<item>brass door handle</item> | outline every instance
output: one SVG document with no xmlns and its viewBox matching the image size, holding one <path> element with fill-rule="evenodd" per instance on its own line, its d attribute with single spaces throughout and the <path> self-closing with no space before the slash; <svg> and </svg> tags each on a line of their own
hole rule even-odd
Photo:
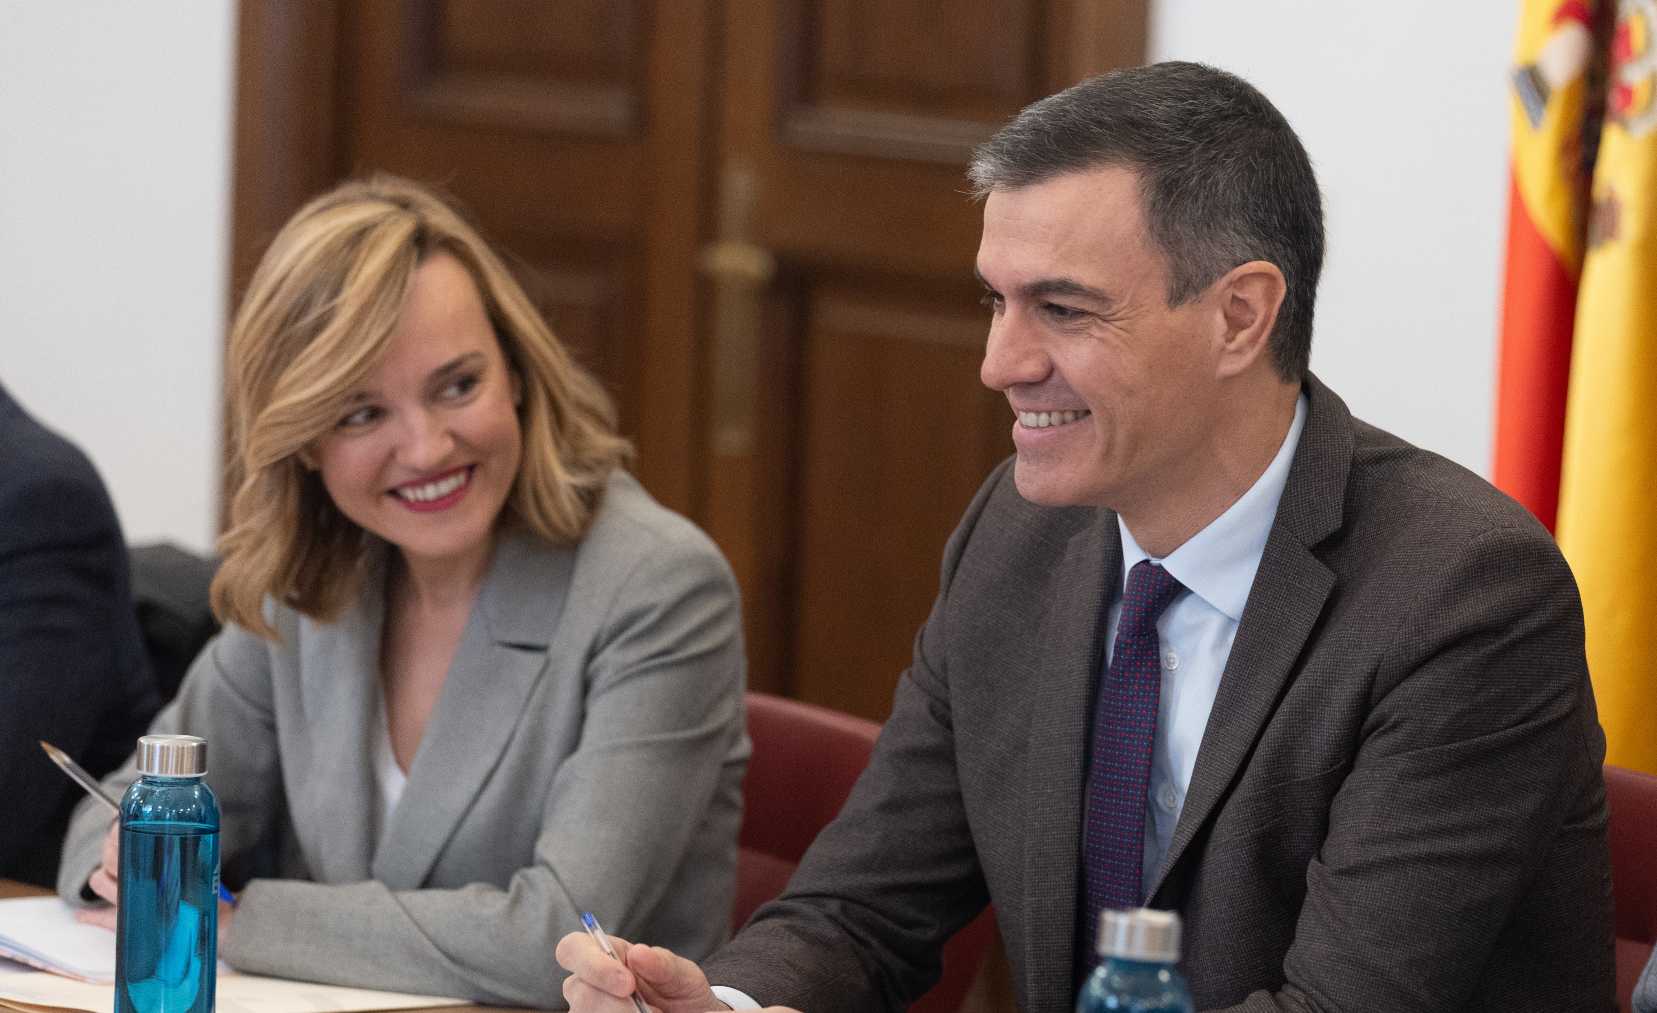
<svg viewBox="0 0 1657 1013">
<path fill-rule="evenodd" d="M 714 289 L 712 351 L 712 419 L 711 450 L 716 457 L 749 455 L 755 449 L 755 401 L 763 325 L 765 293 L 776 272 L 776 258 L 769 250 L 746 239 L 757 195 L 755 175 L 746 165 L 736 161 L 724 167 L 720 197 L 720 237 L 703 249 L 698 259 L 699 268 L 709 276 Z"/>
</svg>

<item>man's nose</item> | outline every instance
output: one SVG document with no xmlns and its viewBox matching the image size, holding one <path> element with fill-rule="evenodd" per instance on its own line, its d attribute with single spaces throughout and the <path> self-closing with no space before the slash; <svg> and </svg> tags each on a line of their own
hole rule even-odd
<svg viewBox="0 0 1657 1013">
<path fill-rule="evenodd" d="M 990 389 L 1004 391 L 1016 385 L 1038 383 L 1046 378 L 1051 369 L 1051 365 L 1027 321 L 1014 309 L 1008 307 L 991 319 L 980 374 L 981 382 Z"/>
</svg>

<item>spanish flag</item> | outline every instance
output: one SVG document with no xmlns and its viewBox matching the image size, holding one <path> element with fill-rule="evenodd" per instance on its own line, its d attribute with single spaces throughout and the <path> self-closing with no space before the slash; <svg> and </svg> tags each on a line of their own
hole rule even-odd
<svg viewBox="0 0 1657 1013">
<path fill-rule="evenodd" d="M 1594 6 L 1574 2 L 1526 3 L 1521 22 L 1514 102 L 1514 198 L 1499 392 L 1497 482 L 1546 519 L 1546 462 L 1553 435 L 1549 384 L 1565 384 L 1556 534 L 1582 591 L 1589 662 L 1611 763 L 1657 773 L 1657 0 L 1603 0 Z M 1515 271 L 1516 259 L 1536 252 L 1535 237 L 1554 253 L 1558 271 Z M 1573 280 L 1577 284 L 1569 328 L 1554 331 Z M 1537 285 L 1539 291 L 1515 293 L 1520 284 Z M 1544 288 L 1563 279 L 1564 289 Z"/>
</svg>

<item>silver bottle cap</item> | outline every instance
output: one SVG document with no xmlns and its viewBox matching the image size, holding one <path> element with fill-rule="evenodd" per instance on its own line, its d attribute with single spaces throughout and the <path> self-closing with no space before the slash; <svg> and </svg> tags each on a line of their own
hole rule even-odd
<svg viewBox="0 0 1657 1013">
<path fill-rule="evenodd" d="M 1098 925 L 1097 951 L 1100 956 L 1142 961 L 1174 963 L 1179 960 L 1181 925 L 1178 915 L 1169 911 L 1141 908 L 1128 910 L 1106 910 L 1101 913 Z"/>
<path fill-rule="evenodd" d="M 185 735 L 157 734 L 143 736 L 138 740 L 137 755 L 137 767 L 141 775 L 169 777 L 193 777 L 206 775 L 207 743 L 203 738 Z"/>
</svg>

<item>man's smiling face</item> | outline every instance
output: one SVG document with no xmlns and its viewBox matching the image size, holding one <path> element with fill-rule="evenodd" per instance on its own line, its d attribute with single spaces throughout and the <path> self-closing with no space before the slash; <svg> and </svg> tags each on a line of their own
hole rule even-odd
<svg viewBox="0 0 1657 1013">
<path fill-rule="evenodd" d="M 1147 234 L 1136 172 L 1119 166 L 1068 173 L 1018 189 L 996 190 L 987 198 L 977 265 L 993 313 L 980 377 L 986 385 L 1005 394 L 1016 416 L 1012 434 L 1017 452 L 1015 480 L 1021 496 L 1044 505 L 1100 505 L 1123 511 L 1149 508 L 1183 486 L 1200 455 L 1191 452 L 1209 440 L 1218 404 L 1215 313 L 1206 292 L 1176 309 L 1167 306 L 1168 271 L 1164 256 Z"/>
</svg>

